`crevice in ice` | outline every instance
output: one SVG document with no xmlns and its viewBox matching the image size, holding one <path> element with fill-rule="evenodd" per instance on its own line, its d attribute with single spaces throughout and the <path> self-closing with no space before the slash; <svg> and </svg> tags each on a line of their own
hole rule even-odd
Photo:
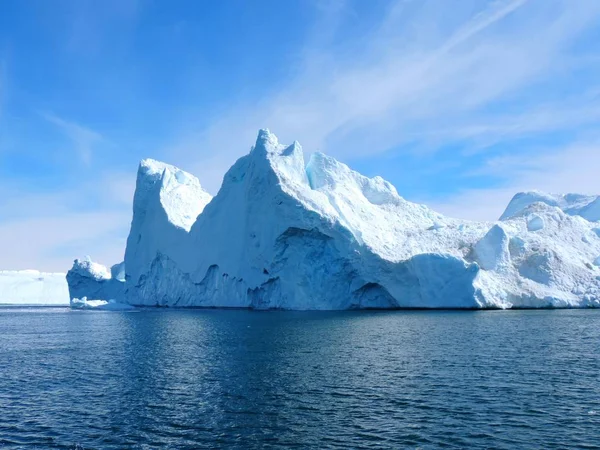
<svg viewBox="0 0 600 450">
<path fill-rule="evenodd" d="M 374 282 L 370 282 L 353 292 L 353 300 L 351 309 L 384 309 L 397 308 L 399 304 L 389 292 L 389 291 L 379 284 Z"/>
</svg>

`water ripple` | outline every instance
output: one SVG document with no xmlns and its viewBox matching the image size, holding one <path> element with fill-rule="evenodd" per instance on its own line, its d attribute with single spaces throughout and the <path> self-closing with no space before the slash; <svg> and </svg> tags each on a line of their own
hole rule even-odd
<svg viewBox="0 0 600 450">
<path fill-rule="evenodd" d="M 54 309 L 0 310 L 0 449 L 238 448 L 422 448 L 545 448 L 600 448 L 600 311 L 429 312 L 263 313 L 244 311 L 145 311 L 135 314 L 98 314 Z"/>
</svg>

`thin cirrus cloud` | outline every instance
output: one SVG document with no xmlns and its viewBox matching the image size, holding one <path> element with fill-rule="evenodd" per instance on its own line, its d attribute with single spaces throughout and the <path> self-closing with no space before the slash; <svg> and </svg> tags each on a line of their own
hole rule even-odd
<svg viewBox="0 0 600 450">
<path fill-rule="evenodd" d="M 67 271 L 75 257 L 92 256 L 95 260 L 107 265 L 122 261 L 126 236 L 131 218 L 131 204 L 135 180 L 132 174 L 112 171 L 105 171 L 97 176 L 82 180 L 75 188 L 45 191 L 28 190 L 26 186 L 5 182 L 0 183 L 0 192 L 4 193 L 0 201 L 0 247 L 4 250 L 0 255 L 0 269 L 35 269 L 54 272 Z"/>
<path fill-rule="evenodd" d="M 74 122 L 66 120 L 52 113 L 44 112 L 40 114 L 45 120 L 54 125 L 61 131 L 70 142 L 73 150 L 83 164 L 87 166 L 91 165 L 94 149 L 97 144 L 104 140 L 103 136 L 99 133 L 91 129 Z"/>
<path fill-rule="evenodd" d="M 455 217 L 480 220 L 494 220 L 499 217 L 512 196 L 519 191 L 539 190 L 554 193 L 568 193 L 561 188 L 568 185 L 574 193 L 598 193 L 597 175 L 600 169 L 600 139 L 590 140 L 572 144 L 560 150 L 540 154 L 536 157 L 518 156 L 487 160 L 487 165 L 479 169 L 479 174 L 489 176 L 510 177 L 510 183 L 506 186 L 465 190 L 442 202 L 431 201 L 430 206 L 443 213 Z"/>
<path fill-rule="evenodd" d="M 202 182 L 212 193 L 218 189 L 222 174 L 234 159 L 246 151 L 258 128 L 268 126 L 286 141 L 299 139 L 307 151 L 324 150 L 360 169 L 362 161 L 383 154 L 409 152 L 428 154 L 444 152 L 449 145 L 459 146 L 457 159 L 485 151 L 496 157 L 491 149 L 498 144 L 563 131 L 584 130 L 593 126 L 600 112 L 589 81 L 574 89 L 573 73 L 600 67 L 598 59 L 590 56 L 593 48 L 573 49 L 574 43 L 600 23 L 600 2 L 581 0 L 575 8 L 570 0 L 469 2 L 474 9 L 443 1 L 396 2 L 367 36 L 359 49 L 339 52 L 312 40 L 296 77 L 286 86 L 253 105 L 237 104 L 206 128 L 193 130 L 165 149 L 164 153 L 199 175 Z M 481 218 L 484 207 L 492 220 L 500 214 L 502 206 L 498 200 L 490 213 L 488 201 L 470 208 L 473 217 Z M 433 192 L 412 196 L 421 199 L 433 199 L 438 203 L 444 192 Z M 570 189 L 569 180 L 557 179 L 554 188 Z M 502 188 L 510 190 L 523 184 L 509 179 Z M 586 162 L 572 160 L 574 168 Z M 441 11 L 432 21 L 433 11 Z M 466 167 L 465 177 L 473 167 Z M 465 195 L 459 188 L 455 195 Z"/>
<path fill-rule="evenodd" d="M 0 223 L 0 244 L 3 249 L 0 265 L 5 269 L 35 269 L 54 272 L 63 272 L 69 269 L 74 256 L 94 255 L 94 259 L 110 264 L 121 260 L 124 246 L 123 232 L 130 214 L 121 211 L 99 210 L 91 212 L 72 212 L 4 221 Z"/>
</svg>

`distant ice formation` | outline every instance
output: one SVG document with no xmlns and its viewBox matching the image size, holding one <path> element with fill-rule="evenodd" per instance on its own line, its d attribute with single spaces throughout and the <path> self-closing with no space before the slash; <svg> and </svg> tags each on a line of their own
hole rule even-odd
<svg viewBox="0 0 600 450">
<path fill-rule="evenodd" d="M 501 217 L 501 220 L 506 220 L 516 215 L 534 203 L 543 203 L 550 206 L 557 207 L 567 214 L 580 216 L 590 221 L 600 221 L 600 196 L 592 196 L 572 193 L 564 195 L 557 195 L 536 191 L 522 192 L 515 195 Z"/>
<path fill-rule="evenodd" d="M 325 154 L 314 153 L 306 164 L 300 144 L 282 145 L 269 130 L 261 130 L 251 152 L 237 161 L 226 174 L 219 193 L 212 199 L 195 177 L 175 167 L 152 160 L 143 160 L 138 171 L 131 229 L 125 250 L 124 273 L 122 265 L 110 271 L 96 266 L 90 261 L 77 261 L 67 276 L 72 297 L 103 298 L 133 305 L 190 307 L 243 307 L 259 309 L 330 310 L 373 308 L 431 308 L 600 307 L 600 222 L 600 199 L 576 194 L 556 196 L 535 192 L 517 194 L 498 223 L 472 222 L 445 217 L 423 205 L 412 203 L 400 197 L 393 186 L 379 177 L 367 178 Z"/>
<path fill-rule="evenodd" d="M 34 305 L 65 306 L 69 304 L 69 295 L 68 288 L 64 273 L 46 273 L 33 270 L 25 270 L 21 271 L 0 271 L 0 304 L 25 305 Z"/>
</svg>

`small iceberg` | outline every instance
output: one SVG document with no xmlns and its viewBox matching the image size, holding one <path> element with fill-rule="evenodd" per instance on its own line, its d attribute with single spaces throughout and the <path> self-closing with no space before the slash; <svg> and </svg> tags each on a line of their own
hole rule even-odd
<svg viewBox="0 0 600 450">
<path fill-rule="evenodd" d="M 126 311 L 133 310 L 136 308 L 125 303 L 120 303 L 112 299 L 110 300 L 88 300 L 85 296 L 80 299 L 76 298 L 71 299 L 70 304 L 71 309 L 84 310 L 91 310 L 114 311 Z"/>
</svg>

